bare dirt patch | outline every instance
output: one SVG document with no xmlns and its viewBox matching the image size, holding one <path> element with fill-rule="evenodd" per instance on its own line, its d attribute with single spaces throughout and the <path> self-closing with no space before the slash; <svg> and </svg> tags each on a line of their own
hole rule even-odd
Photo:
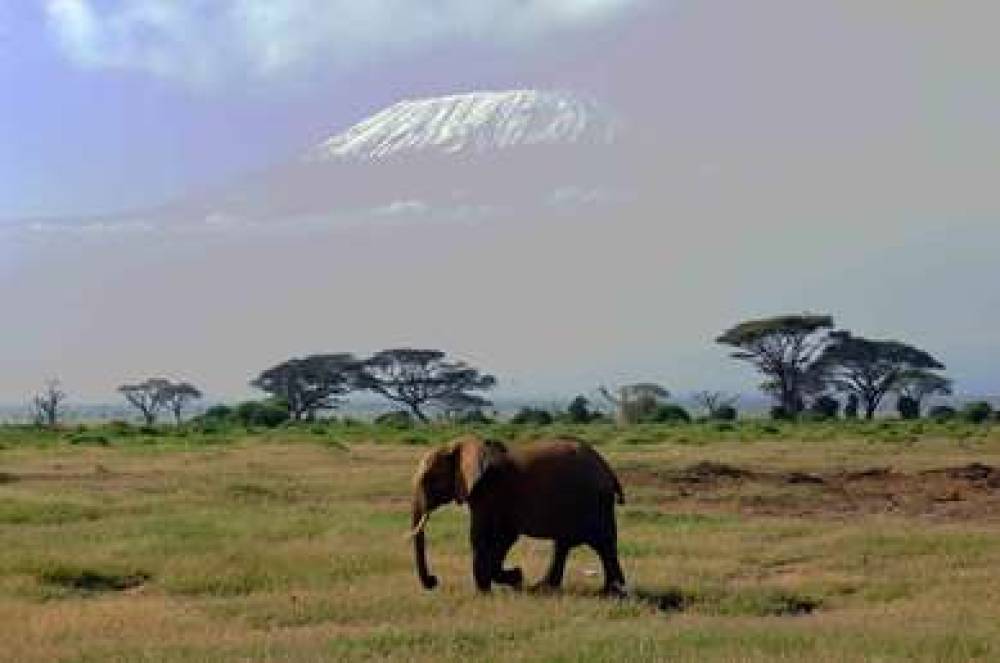
<svg viewBox="0 0 1000 663">
<path fill-rule="evenodd" d="M 623 468 L 621 477 L 626 486 L 635 486 L 643 501 L 650 499 L 695 506 L 730 509 L 749 515 L 846 517 L 861 514 L 894 514 L 929 517 L 947 520 L 1000 520 L 1000 469 L 979 463 L 907 473 L 888 466 L 849 471 L 823 472 L 800 471 L 770 472 L 705 461 L 679 469 Z"/>
</svg>

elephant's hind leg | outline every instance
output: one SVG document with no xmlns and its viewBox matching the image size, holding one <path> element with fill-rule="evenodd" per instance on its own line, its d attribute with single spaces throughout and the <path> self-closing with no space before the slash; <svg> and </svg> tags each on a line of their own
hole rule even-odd
<svg viewBox="0 0 1000 663">
<path fill-rule="evenodd" d="M 604 541 L 593 547 L 601 559 L 604 572 L 605 582 L 601 592 L 607 595 L 620 596 L 625 594 L 626 589 L 624 576 L 618 558 L 616 545 L 613 539 L 610 541 Z"/>
<path fill-rule="evenodd" d="M 613 502 L 608 501 L 602 509 L 603 515 L 600 530 L 589 544 L 599 556 L 602 562 L 605 580 L 604 586 L 602 590 L 603 594 L 620 596 L 624 595 L 626 590 L 624 575 L 619 562 L 617 550 L 617 530 Z"/>
<path fill-rule="evenodd" d="M 555 589 L 560 587 L 562 583 L 564 574 L 566 561 L 571 548 L 570 544 L 564 540 L 555 540 L 553 556 L 548 570 L 543 578 L 537 586 L 541 587 Z"/>
</svg>

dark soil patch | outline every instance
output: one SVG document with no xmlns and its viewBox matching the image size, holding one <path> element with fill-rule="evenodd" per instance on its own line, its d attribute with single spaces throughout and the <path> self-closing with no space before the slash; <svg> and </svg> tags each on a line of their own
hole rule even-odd
<svg viewBox="0 0 1000 663">
<path fill-rule="evenodd" d="M 791 616 L 808 615 L 812 614 L 821 607 L 820 601 L 814 598 L 798 596 L 787 594 L 783 594 L 774 598 L 768 608 L 767 615 L 776 616 Z"/>
<path fill-rule="evenodd" d="M 931 477 L 944 475 L 944 476 L 953 480 L 973 482 L 982 482 L 991 487 L 1000 487 L 1000 471 L 991 466 L 978 463 L 973 463 L 968 465 L 940 470 L 929 470 L 920 474 Z"/>
<path fill-rule="evenodd" d="M 793 594 L 782 591 L 767 590 L 748 592 L 715 591 L 702 594 L 690 593 L 680 589 L 673 588 L 659 591 L 637 590 L 633 595 L 633 599 L 665 613 L 676 613 L 690 611 L 732 615 L 773 616 L 798 616 L 812 614 L 821 608 L 821 602 L 815 598 Z"/>
<path fill-rule="evenodd" d="M 825 479 L 817 475 L 801 472 L 792 472 L 785 475 L 784 479 L 787 484 L 803 484 L 822 485 L 826 483 Z"/>
<path fill-rule="evenodd" d="M 637 590 L 634 594 L 635 600 L 655 608 L 660 611 L 669 613 L 682 612 L 693 603 L 695 598 L 678 589 L 670 589 L 663 591 L 653 592 L 642 590 Z"/>
<path fill-rule="evenodd" d="M 678 480 L 699 483 L 711 482 L 719 480 L 749 479 L 754 477 L 754 473 L 743 469 L 722 463 L 704 461 L 688 467 L 678 476 Z"/>
<path fill-rule="evenodd" d="M 58 568 L 40 573 L 39 580 L 46 584 L 58 586 L 66 589 L 89 593 L 106 592 L 121 592 L 134 589 L 148 582 L 151 577 L 150 573 L 138 572 L 127 574 L 121 574 L 85 569 Z"/>
<path fill-rule="evenodd" d="M 798 471 L 788 472 L 766 472 L 706 461 L 678 469 L 656 469 L 645 466 L 623 469 L 620 475 L 626 488 L 630 485 L 645 489 L 637 492 L 659 503 L 664 499 L 673 507 L 682 504 L 714 509 L 727 508 L 749 515 L 800 516 L 818 515 L 849 517 L 854 515 L 896 513 L 913 516 L 926 516 L 949 520 L 1000 520 L 1000 469 L 980 463 L 909 473 L 895 471 L 890 467 L 875 467 L 862 470 L 827 473 Z"/>
</svg>

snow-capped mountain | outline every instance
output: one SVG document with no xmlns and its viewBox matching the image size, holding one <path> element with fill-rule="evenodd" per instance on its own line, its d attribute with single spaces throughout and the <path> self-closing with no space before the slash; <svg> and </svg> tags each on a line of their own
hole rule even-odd
<svg viewBox="0 0 1000 663">
<path fill-rule="evenodd" d="M 526 146 L 611 145 L 621 132 L 621 126 L 612 113 L 594 101 L 570 93 L 530 90 L 515 90 L 499 92 L 479 92 L 399 102 L 325 141 L 308 153 L 307 158 L 314 160 L 350 159 L 376 161 L 411 155 L 483 155 Z"/>
<path fill-rule="evenodd" d="M 133 230 L 179 225 L 195 225 L 215 228 L 236 227 L 247 222 L 266 225 L 299 219 L 332 219 L 345 215 L 442 216 L 486 210 L 531 211 L 601 206 L 622 198 L 635 182 L 632 153 L 621 148 L 629 138 L 615 114 L 595 101 L 566 92 L 519 90 L 503 92 L 479 92 L 399 102 L 300 153 L 299 157 L 157 208 L 92 219 L 53 221 L 43 227 Z"/>
<path fill-rule="evenodd" d="M 628 160 L 621 148 L 628 136 L 615 114 L 595 101 L 566 92 L 518 90 L 502 92 L 479 92 L 399 102 L 304 151 L 300 158 L 229 186 L 223 193 L 202 202 L 215 217 L 271 219 L 384 209 L 522 208 L 526 206 L 560 206 L 586 204 L 618 198 L 620 190 L 630 181 Z"/>
</svg>

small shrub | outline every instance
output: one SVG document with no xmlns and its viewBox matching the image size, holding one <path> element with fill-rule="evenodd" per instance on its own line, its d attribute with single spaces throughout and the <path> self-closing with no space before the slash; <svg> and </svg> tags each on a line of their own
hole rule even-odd
<svg viewBox="0 0 1000 663">
<path fill-rule="evenodd" d="M 206 419 L 194 422 L 195 430 L 200 433 L 210 435 L 214 435 L 226 432 L 228 422 L 216 419 Z"/>
<path fill-rule="evenodd" d="M 920 404 L 913 398 L 906 396 L 901 396 L 897 402 L 897 410 L 899 413 L 901 418 L 905 420 L 915 420 L 920 418 Z"/>
<path fill-rule="evenodd" d="M 201 417 L 202 419 L 223 420 L 231 419 L 235 416 L 235 412 L 232 407 L 225 405 L 215 405 L 205 410 Z"/>
<path fill-rule="evenodd" d="M 815 420 L 824 421 L 838 418 L 840 408 L 840 402 L 834 397 L 827 395 L 822 395 L 815 400 L 812 404 L 809 411 Z"/>
<path fill-rule="evenodd" d="M 933 420 L 939 422 L 944 422 L 953 420 L 957 414 L 955 408 L 943 405 L 939 405 L 931 408 L 928 413 L 928 417 Z"/>
<path fill-rule="evenodd" d="M 110 442 L 109 438 L 105 435 L 97 432 L 89 431 L 90 432 L 77 433 L 70 435 L 68 439 L 70 444 L 79 445 L 88 445 L 107 446 Z"/>
<path fill-rule="evenodd" d="M 724 422 L 732 422 L 737 420 L 738 416 L 738 411 L 733 405 L 723 405 L 716 408 L 711 415 L 712 420 Z"/>
<path fill-rule="evenodd" d="M 601 415 L 590 410 L 590 402 L 583 396 L 579 394 L 570 404 L 567 409 L 566 418 L 569 423 L 584 424 L 589 423 Z"/>
<path fill-rule="evenodd" d="M 494 421 L 479 409 L 473 409 L 462 413 L 454 418 L 454 422 L 460 425 L 485 425 L 494 423 Z"/>
<path fill-rule="evenodd" d="M 770 418 L 775 421 L 788 421 L 792 419 L 791 413 L 783 406 L 777 405 L 779 406 L 773 406 L 770 410 Z"/>
<path fill-rule="evenodd" d="M 109 433 L 118 436 L 123 436 L 133 434 L 135 430 L 134 426 L 126 420 L 113 420 L 108 422 L 105 427 Z M 81 433 L 85 431 L 77 431 Z"/>
<path fill-rule="evenodd" d="M 381 414 L 375 418 L 374 423 L 378 425 L 384 426 L 400 430 L 405 430 L 413 427 L 414 423 L 414 418 L 408 411 L 402 410 L 397 410 Z"/>
<path fill-rule="evenodd" d="M 243 426 L 259 426 L 269 428 L 276 428 L 288 422 L 290 418 L 288 410 L 282 404 L 271 401 L 248 401 L 237 406 L 235 412 L 236 418 Z"/>
<path fill-rule="evenodd" d="M 690 423 L 692 419 L 691 415 L 681 406 L 674 404 L 659 404 L 653 412 L 642 420 L 643 423 Z"/>
<path fill-rule="evenodd" d="M 549 425 L 553 423 L 553 417 L 548 411 L 541 408 L 523 407 L 511 418 L 510 423 L 518 425 Z"/>
<path fill-rule="evenodd" d="M 993 408 L 987 401 L 978 401 L 967 404 L 962 411 L 962 418 L 969 423 L 980 424 L 987 422 L 993 417 Z"/>
</svg>

